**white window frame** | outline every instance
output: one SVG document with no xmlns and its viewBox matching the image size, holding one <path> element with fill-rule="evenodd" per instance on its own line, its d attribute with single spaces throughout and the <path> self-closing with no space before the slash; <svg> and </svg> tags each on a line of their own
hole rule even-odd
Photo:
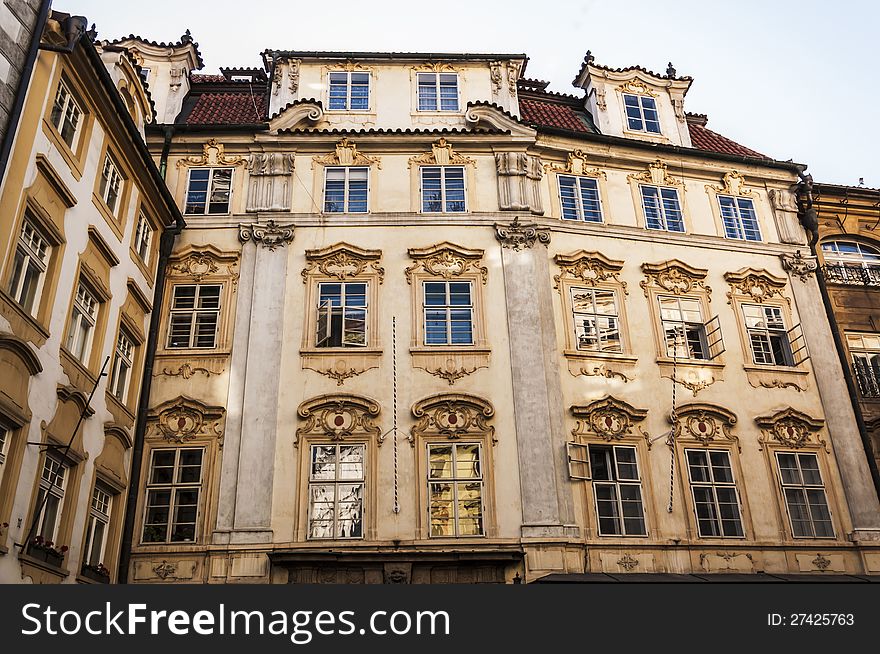
<svg viewBox="0 0 880 654">
<path fill-rule="evenodd" d="M 134 236 L 134 250 L 145 264 L 149 261 L 150 249 L 150 245 L 152 241 L 153 233 L 153 228 L 145 214 L 140 213 Z"/>
<path fill-rule="evenodd" d="M 25 312 L 35 317 L 39 305 L 51 253 L 51 246 L 41 230 L 36 227 L 26 214 L 22 224 L 14 257 L 13 274 L 10 280 L 9 293 Z M 36 280 L 34 285 L 32 298 L 25 304 L 26 296 L 31 287 L 25 283 L 32 276 L 27 273 L 36 272 Z"/>
<path fill-rule="evenodd" d="M 57 545 L 57 540 L 63 511 L 67 480 L 70 467 L 63 459 L 46 453 L 41 468 L 38 487 L 37 502 L 35 507 L 36 527 L 35 535 L 40 537 Z M 51 514 L 47 511 L 50 502 L 54 503 L 54 510 Z M 50 514 L 52 523 L 48 532 L 46 521 Z M 45 500 L 46 494 L 51 499 Z"/>
<path fill-rule="evenodd" d="M 420 196 L 420 213 L 433 215 L 438 214 L 463 214 L 468 212 L 468 190 L 467 171 L 464 166 L 454 166 L 421 166 L 419 172 Z M 440 201 L 441 207 L 441 211 L 425 211 L 425 191 L 424 176 L 425 170 L 440 169 L 440 190 L 441 196 Z M 463 207 L 461 211 L 447 211 L 447 171 L 454 169 L 461 170 L 462 174 L 463 190 Z"/>
<path fill-rule="evenodd" d="M 8 451 L 15 428 L 6 420 L 0 417 L 0 482 L 2 482 L 3 475 L 5 468 L 4 466 L 6 461 Z"/>
<path fill-rule="evenodd" d="M 687 232 L 684 210 L 681 199 L 681 195 L 678 188 L 667 186 L 663 186 L 647 184 L 640 184 L 639 188 L 643 214 L 645 222 L 645 228 L 649 230 L 671 233 L 683 234 Z M 673 229 L 669 228 L 670 223 L 663 197 L 663 191 L 671 191 L 675 193 L 675 199 L 681 224 L 681 230 Z M 650 226 L 648 213 L 646 204 L 648 199 L 645 194 L 645 189 L 656 189 L 657 195 L 657 207 L 658 214 L 662 227 L 654 227 Z"/>
<path fill-rule="evenodd" d="M 602 224 L 604 221 L 604 210 L 602 204 L 601 195 L 598 178 L 585 176 L 569 175 L 558 174 L 557 177 L 557 187 L 559 195 L 560 207 L 560 217 L 564 220 L 578 222 L 584 222 L 596 224 Z M 587 184 L 595 185 L 596 202 L 598 207 L 598 220 L 587 219 L 583 202 L 583 185 Z M 568 179 L 574 180 L 575 202 L 575 209 L 576 217 L 565 217 L 565 204 L 563 196 L 563 181 Z"/>
<path fill-rule="evenodd" d="M 203 284 L 174 284 L 171 288 L 168 330 L 166 349 L 198 349 L 205 350 L 217 348 L 222 306 L 223 283 L 205 283 Z M 214 337 L 211 345 L 196 345 L 196 330 L 199 323 L 197 318 L 201 314 L 214 314 Z M 189 336 L 186 345 L 172 345 L 174 319 L 176 315 L 190 314 L 189 329 Z M 177 299 L 177 288 L 194 287 L 193 308 L 175 308 L 175 303 Z M 202 298 L 202 288 L 217 287 L 217 307 L 203 308 L 199 306 L 199 302 Z"/>
<path fill-rule="evenodd" d="M 119 400 L 122 404 L 126 404 L 129 388 L 130 378 L 134 364 L 136 344 L 124 328 L 120 328 L 116 343 L 109 387 L 111 394 Z"/>
<path fill-rule="evenodd" d="M 429 528 L 429 532 L 432 538 L 478 538 L 486 535 L 485 464 L 482 442 L 426 442 L 427 466 L 427 482 L 428 486 L 427 517 Z M 480 525 L 480 532 L 476 534 L 463 534 L 461 530 L 459 508 L 459 484 L 479 484 L 480 494 L 480 511 L 479 515 Z M 433 513 L 432 486 L 436 484 L 449 484 L 452 488 L 452 500 L 453 514 L 452 518 L 453 534 L 434 534 Z M 462 477 L 457 474 L 458 466 L 458 450 L 463 447 L 476 447 L 478 457 L 477 464 L 479 475 L 470 477 Z M 451 448 L 451 477 L 434 477 L 431 462 L 431 456 L 432 448 L 447 447 Z"/>
<path fill-rule="evenodd" d="M 646 537 L 649 532 L 644 498 L 638 452 L 636 447 L 624 445 L 608 445 L 597 443 L 589 443 L 587 447 L 590 477 L 593 489 L 593 502 L 596 518 L 597 532 L 599 536 L 612 537 Z M 622 486 L 637 488 L 641 510 L 641 517 L 644 533 L 628 533 L 623 509 Z M 602 516 L 600 512 L 598 486 L 613 487 L 616 504 L 616 516 L 610 516 L 605 519 L 616 519 L 618 533 L 603 533 Z M 595 474 L 596 467 L 593 458 L 592 448 L 602 449 L 604 455 L 610 451 L 613 466 L 613 479 L 596 479 Z M 620 479 L 620 462 L 618 458 L 618 452 L 624 450 L 629 450 L 633 454 L 637 478 Z"/>
<path fill-rule="evenodd" d="M 611 288 L 570 286 L 569 288 L 575 343 L 579 351 L 624 353 L 624 349 L 619 298 L 616 290 Z M 601 319 L 614 319 L 618 336 L 617 342 L 619 346 L 615 349 L 607 349 L 601 345 L 607 341 L 598 330 L 598 324 Z M 595 312 L 596 302 L 596 292 L 610 293 L 613 299 L 615 314 L 601 314 Z M 581 329 L 586 333 L 587 329 L 582 324 L 590 317 L 592 317 L 592 327 L 597 346 L 592 347 L 582 346 L 579 334 L 578 321 L 582 321 Z M 576 310 L 575 293 L 585 293 L 590 295 L 592 300 L 593 312 L 580 312 Z"/>
<path fill-rule="evenodd" d="M 69 148 L 75 150 L 81 130 L 84 114 L 82 109 L 76 101 L 68 86 L 62 78 L 58 86 L 50 115 L 50 121 Z M 69 142 L 64 134 L 64 128 L 71 123 L 73 131 Z M 64 96 L 59 107 L 59 99 Z"/>
<path fill-rule="evenodd" d="M 73 306 L 71 310 L 70 323 L 65 343 L 65 347 L 76 359 L 85 364 L 88 360 L 94 338 L 101 302 L 85 282 L 80 278 L 74 298 Z"/>
<path fill-rule="evenodd" d="M 308 491 L 308 540 L 362 540 L 365 536 L 367 447 L 365 443 L 316 443 L 310 445 L 309 452 Z M 342 486 L 355 486 L 360 488 L 359 516 L 360 520 L 360 533 L 356 535 L 341 535 L 340 525 L 342 518 L 339 507 L 344 503 L 339 491 Z M 319 521 L 314 517 L 314 491 L 319 487 L 328 487 L 333 486 L 332 513 L 332 534 L 318 534 L 314 523 Z M 318 448 L 334 448 L 334 479 L 322 479 L 314 477 L 315 454 Z M 339 462 L 340 452 L 342 448 L 360 449 L 360 476 L 341 477 L 340 472 L 344 462 Z"/>
<path fill-rule="evenodd" d="M 759 219 L 752 199 L 726 195 L 717 195 L 718 206 L 725 238 L 732 240 L 740 240 L 750 242 L 762 242 L 763 238 Z M 750 209 L 754 218 L 754 232 L 758 238 L 750 238 L 748 234 L 752 230 L 746 230 L 743 217 L 743 209 L 741 203 L 750 205 Z M 732 200 L 733 216 L 725 216 L 725 210 L 722 200 Z M 736 234 L 731 236 L 728 232 L 728 220 L 731 220 L 730 229 Z"/>
<path fill-rule="evenodd" d="M 83 564 L 91 566 L 103 565 L 110 528 L 110 523 L 114 500 L 114 493 L 103 483 L 97 481 L 94 487 L 90 502 L 87 520 L 87 527 L 83 550 Z M 96 540 L 95 536 L 99 525 L 101 525 L 100 540 L 95 551 Z M 97 550 L 97 557 L 91 556 Z"/>
<path fill-rule="evenodd" d="M 334 111 L 357 112 L 370 112 L 372 105 L 372 74 L 368 71 L 334 71 L 332 70 L 327 73 L 327 111 Z M 367 107 L 363 108 L 352 108 L 352 74 L 362 74 L 367 76 Z M 345 107 L 339 108 L 335 108 L 331 107 L 331 103 L 333 83 L 331 81 L 331 75 L 346 75 L 345 87 L 346 91 L 345 100 Z"/>
<path fill-rule="evenodd" d="M 775 305 L 742 303 L 743 322 L 752 358 L 752 362 L 756 365 L 764 365 L 786 367 L 795 367 L 794 360 L 783 308 Z M 748 323 L 747 308 L 760 310 L 763 316 L 764 327 L 750 327 Z M 755 347 L 755 338 L 761 339 L 766 347 L 766 353 L 762 348 L 762 354 L 769 355 L 772 361 L 758 361 L 758 356 Z M 782 361 L 777 361 L 772 345 L 772 336 L 782 339 Z M 768 325 L 770 324 L 769 311 L 777 315 L 773 319 L 781 322 L 781 327 L 771 329 Z"/>
<path fill-rule="evenodd" d="M 324 177 L 322 212 L 329 214 L 366 214 L 370 212 L 371 178 L 370 171 L 370 167 L 364 166 L 325 166 Z M 364 211 L 354 211 L 350 210 L 350 193 L 351 171 L 366 171 L 366 205 Z M 344 171 L 343 180 L 343 189 L 344 195 L 342 211 L 329 211 L 327 208 L 327 201 L 328 179 L 331 173 L 340 171 Z"/>
<path fill-rule="evenodd" d="M 233 199 L 235 171 L 234 167 L 222 166 L 215 167 L 199 167 L 189 168 L 187 178 L 186 191 L 184 197 L 184 215 L 195 215 L 216 216 L 229 215 L 231 212 Z M 189 211 L 189 198 L 193 172 L 208 170 L 207 186 L 205 193 L 205 203 L 202 211 Z M 211 198 L 213 191 L 215 176 L 218 171 L 229 171 L 229 187 L 225 210 L 212 212 L 210 211 L 211 205 Z"/>
<path fill-rule="evenodd" d="M 623 106 L 625 125 L 627 131 L 639 132 L 656 135 L 662 135 L 662 125 L 660 119 L 660 114 L 656 99 L 650 96 L 639 94 L 627 93 L 623 93 Z M 631 97 L 636 99 L 639 112 L 639 117 L 641 125 L 638 129 L 630 126 L 626 102 L 626 97 Z M 654 106 L 653 110 L 657 116 L 657 131 L 648 129 L 648 120 L 646 119 L 644 101 L 649 100 L 653 102 Z"/>
<path fill-rule="evenodd" d="M 124 179 L 119 169 L 118 165 L 108 151 L 105 157 L 102 168 L 99 186 L 99 194 L 105 204 L 113 215 L 116 215 L 122 195 Z"/>
<path fill-rule="evenodd" d="M 686 448 L 684 451 L 697 529 L 700 538 L 745 538 L 741 501 L 736 482 L 736 478 L 729 450 L 693 448 Z M 724 522 L 731 520 L 722 518 L 718 493 L 719 489 L 732 490 L 736 503 L 736 522 L 741 533 L 725 534 Z M 694 480 L 693 471 L 690 458 L 691 453 L 705 456 L 705 468 L 708 472 L 709 480 Z M 715 478 L 715 466 L 712 460 L 712 454 L 722 454 L 726 459 L 726 466 L 730 471 L 731 481 L 720 481 Z M 698 504 L 708 504 L 697 499 L 697 489 L 707 489 L 711 495 L 712 501 L 711 505 L 713 516 L 701 519 L 698 508 Z M 704 521 L 711 521 L 717 533 L 703 533 L 703 525 Z"/>
<path fill-rule="evenodd" d="M 794 539 L 835 539 L 834 523 L 824 482 L 822 478 L 818 455 L 810 452 L 782 451 L 776 451 L 775 455 L 780 484 L 782 491 L 782 497 L 789 520 L 789 526 Z M 804 499 L 810 526 L 811 534 L 800 535 L 795 532 L 794 522 L 788 497 L 786 490 L 800 491 Z M 809 491 L 821 491 L 825 509 L 828 514 L 828 520 L 831 530 L 831 535 L 816 535 L 816 522 L 807 495 Z M 801 479 L 800 483 L 786 482 L 783 476 L 780 455 L 788 455 L 793 456 L 797 464 L 798 473 Z M 815 461 L 817 471 L 821 484 L 809 484 L 804 481 L 801 457 L 812 457 Z"/>
<path fill-rule="evenodd" d="M 201 515 L 202 490 L 205 474 L 205 465 L 206 449 L 202 447 L 188 447 L 166 448 L 162 447 L 151 450 L 144 495 L 144 511 L 141 534 L 141 543 L 148 545 L 154 543 L 195 543 L 199 541 L 199 527 Z M 152 491 L 165 491 L 169 492 L 168 517 L 164 524 L 166 531 L 164 540 L 145 540 L 144 536 L 148 526 L 156 526 L 161 523 L 147 523 L 151 506 L 163 507 L 167 505 L 150 505 L 150 495 Z M 199 465 L 199 481 L 180 482 L 181 462 L 181 453 L 191 451 L 197 451 L 201 453 Z M 172 478 L 170 482 L 152 482 L 156 453 L 174 451 L 174 459 L 171 469 Z M 196 491 L 195 515 L 194 522 L 180 523 L 177 519 L 177 511 L 180 506 L 178 499 L 178 493 Z M 176 540 L 172 538 L 175 531 L 175 526 L 180 524 L 193 525 L 193 540 L 182 539 Z"/>
<path fill-rule="evenodd" d="M 320 348 L 347 347 L 366 347 L 369 343 L 369 337 L 370 285 L 368 280 L 353 280 L 345 282 L 328 281 L 318 283 L 317 296 L 318 301 L 316 327 L 316 336 L 315 347 Z M 347 310 L 363 311 L 364 319 L 363 342 L 356 342 L 346 341 L 346 336 L 350 331 L 347 327 Z M 340 306 L 336 307 L 329 304 L 321 304 L 322 287 L 326 285 L 340 285 Z M 346 287 L 355 284 L 364 286 L 364 306 L 348 306 Z M 332 324 L 334 314 L 341 314 L 341 345 L 321 345 L 332 337 L 333 330 Z M 326 333 L 322 335 L 322 323 Z"/>
<path fill-rule="evenodd" d="M 706 331 L 706 324 L 702 302 L 699 297 L 693 296 L 657 295 L 660 321 L 661 338 L 664 357 L 701 361 L 711 360 L 709 344 Z M 663 313 L 664 300 L 675 301 L 679 315 L 683 317 L 683 311 L 681 307 L 681 300 L 689 300 L 697 303 L 700 314 L 700 323 L 684 320 L 673 320 L 664 318 Z M 694 357 L 694 351 L 687 337 L 688 329 L 699 324 L 699 337 L 704 356 Z M 667 323 L 671 325 L 677 325 L 681 327 L 681 342 L 679 342 L 678 330 L 676 336 L 672 355 L 670 353 L 666 327 Z M 675 352 L 681 343 L 687 348 L 687 357 L 678 356 Z"/>
<path fill-rule="evenodd" d="M 459 113 L 461 105 L 461 82 L 459 73 L 446 71 L 448 72 L 416 72 L 416 108 L 418 112 L 426 112 Z M 442 75 L 454 75 L 456 79 L 456 107 L 453 109 L 442 109 L 441 88 L 440 79 Z M 430 76 L 434 76 L 434 87 L 436 94 L 436 104 L 434 109 L 421 109 L 421 90 L 422 86 L 421 82 L 422 76 L 426 77 Z"/>
<path fill-rule="evenodd" d="M 475 300 L 474 296 L 475 286 L 472 280 L 423 279 L 422 284 L 422 303 L 423 309 L 422 313 L 423 345 L 427 347 L 469 347 L 475 345 Z M 454 310 L 469 310 L 471 340 L 467 343 L 457 343 L 453 342 L 452 318 L 450 313 Z M 446 343 L 428 343 L 428 311 L 445 311 Z M 470 305 L 454 305 L 449 302 L 450 294 L 450 284 L 467 284 L 469 289 Z M 446 305 L 430 305 L 426 304 L 427 296 L 427 284 L 444 284 Z"/>
</svg>

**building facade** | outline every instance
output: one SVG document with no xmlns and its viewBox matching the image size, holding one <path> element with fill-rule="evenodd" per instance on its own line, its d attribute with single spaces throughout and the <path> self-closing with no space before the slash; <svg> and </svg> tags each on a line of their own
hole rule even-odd
<svg viewBox="0 0 880 654">
<path fill-rule="evenodd" d="M 153 117 L 152 103 L 133 62 L 124 50 L 96 49 L 83 21 L 77 21 L 76 39 L 67 38 L 71 17 L 54 11 L 49 17 L 29 84 L 0 197 L 0 262 L 0 581 L 7 583 L 113 582 L 116 577 L 130 475 L 131 452 L 163 232 L 182 219 L 146 148 L 142 130 Z"/>
<path fill-rule="evenodd" d="M 851 375 L 867 438 L 867 448 L 876 468 L 880 463 L 880 364 L 880 343 L 877 339 L 880 329 L 880 241 L 875 234 L 880 217 L 880 190 L 824 184 L 813 184 L 811 193 L 818 220 L 818 243 L 816 247 L 821 275 L 824 281 L 848 367 L 847 372 Z"/>
<path fill-rule="evenodd" d="M 555 94 L 526 76 L 523 54 L 447 55 L 265 51 L 263 67 L 200 75 L 197 51 L 190 43 L 160 44 L 132 36 L 103 46 L 128 49 L 147 75 L 160 124 L 147 130 L 148 147 L 167 162 L 167 186 L 187 219 L 167 266 L 149 409 L 136 456 L 142 460 L 124 576 L 136 583 L 414 583 L 531 581 L 553 573 L 880 573 L 880 509 L 821 297 L 792 189 L 804 167 L 766 157 L 708 130 L 706 117 L 684 112 L 689 77 L 599 66 L 588 53 L 574 82 L 578 95 Z"/>
</svg>

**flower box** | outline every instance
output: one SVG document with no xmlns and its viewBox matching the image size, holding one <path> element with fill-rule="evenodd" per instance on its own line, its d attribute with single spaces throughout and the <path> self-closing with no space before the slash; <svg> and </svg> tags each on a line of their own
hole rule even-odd
<svg viewBox="0 0 880 654">
<path fill-rule="evenodd" d="M 102 565 L 95 566 L 87 564 L 83 564 L 81 570 L 81 575 L 86 578 L 99 583 L 110 583 L 110 576 L 109 571 Z"/>
</svg>

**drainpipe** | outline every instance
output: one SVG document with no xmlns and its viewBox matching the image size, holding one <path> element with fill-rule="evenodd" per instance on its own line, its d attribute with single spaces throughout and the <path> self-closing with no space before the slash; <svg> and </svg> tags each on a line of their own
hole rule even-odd
<svg viewBox="0 0 880 654">
<path fill-rule="evenodd" d="M 0 181 L 4 178 L 13 142 L 18 126 L 33 70 L 35 64 L 42 35 L 50 9 L 51 0 L 43 0 L 39 12 L 32 37 L 18 84 L 15 97 L 10 112 L 6 133 L 0 148 Z"/>
<path fill-rule="evenodd" d="M 873 447 L 865 423 L 860 403 L 860 395 L 853 378 L 851 365 L 848 359 L 839 324 L 836 319 L 830 295 L 821 269 L 817 266 L 815 273 L 837 352 L 843 371 L 850 402 L 851 402 L 876 492 L 880 499 L 880 473 L 873 451 Z M 817 257 L 818 227 L 817 209 L 813 207 L 812 188 L 812 177 L 799 172 L 798 174 L 802 181 L 798 186 L 798 196 L 806 202 L 805 209 L 799 216 L 802 223 L 810 234 L 810 251 L 812 256 Z"/>
<path fill-rule="evenodd" d="M 143 462 L 144 443 L 147 413 L 149 409 L 153 372 L 164 298 L 164 282 L 167 264 L 174 246 L 176 236 L 180 234 L 185 225 L 181 217 L 174 227 L 164 232 L 161 237 L 156 277 L 153 309 L 151 314 L 136 421 L 129 482 L 117 579 L 119 583 L 127 583 L 136 517 L 140 475 Z M 174 132 L 174 125 L 165 126 L 164 141 L 159 168 L 162 179 L 166 177 L 167 161 Z"/>
</svg>

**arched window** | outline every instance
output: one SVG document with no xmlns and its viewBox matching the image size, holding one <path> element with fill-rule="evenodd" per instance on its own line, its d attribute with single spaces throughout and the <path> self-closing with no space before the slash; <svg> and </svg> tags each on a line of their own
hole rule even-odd
<svg viewBox="0 0 880 654">
<path fill-rule="evenodd" d="M 880 249 L 866 244 L 851 240 L 830 240 L 821 244 L 825 265 L 823 269 L 827 281 L 845 284 L 874 285 L 880 285 Z"/>
</svg>

